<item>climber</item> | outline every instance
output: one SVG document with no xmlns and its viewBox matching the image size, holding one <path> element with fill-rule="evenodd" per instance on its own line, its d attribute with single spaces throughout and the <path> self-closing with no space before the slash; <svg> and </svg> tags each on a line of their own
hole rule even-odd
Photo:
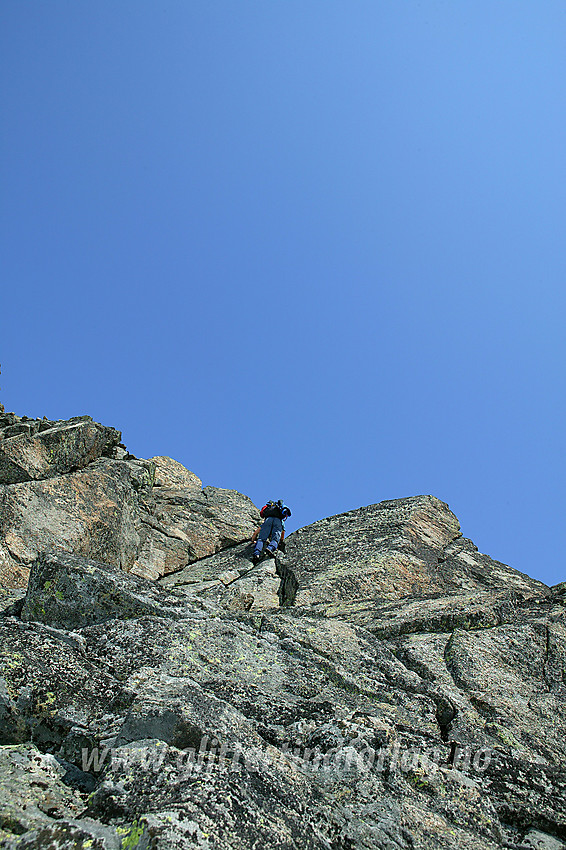
<svg viewBox="0 0 566 850">
<path fill-rule="evenodd" d="M 252 560 L 254 564 L 257 564 L 261 558 L 264 545 L 269 540 L 265 553 L 268 557 L 274 557 L 275 550 L 279 547 L 284 552 L 284 537 L 285 533 L 284 524 L 285 519 L 291 516 L 291 510 L 280 500 L 277 502 L 270 501 L 260 510 L 260 515 L 264 521 L 261 526 L 257 528 L 252 537 L 252 541 L 255 545 Z"/>
</svg>

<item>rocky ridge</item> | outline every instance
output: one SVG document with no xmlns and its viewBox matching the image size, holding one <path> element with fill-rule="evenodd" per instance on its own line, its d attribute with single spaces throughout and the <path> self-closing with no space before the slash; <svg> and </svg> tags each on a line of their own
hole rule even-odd
<svg viewBox="0 0 566 850">
<path fill-rule="evenodd" d="M 259 519 L 258 511 L 248 498 L 234 491 L 204 486 L 198 478 L 174 460 L 164 457 L 140 460 L 131 455 L 121 443 L 121 432 L 94 423 L 88 415 L 65 421 L 35 420 L 4 413 L 0 415 L 0 582 L 7 587 L 26 584 L 30 566 L 42 551 L 59 551 L 83 555 L 147 578 L 155 579 L 225 547 L 249 539 Z"/>
<path fill-rule="evenodd" d="M 194 474 L 167 457 L 139 460 L 126 451 L 119 432 L 82 417 L 57 423 L 0 414 L 0 575 L 0 848 L 37 848 L 314 848 L 401 850 L 444 848 L 561 848 L 566 840 L 565 584 L 551 588 L 479 553 L 445 503 L 429 495 L 386 501 L 316 522 L 289 535 L 285 552 L 252 568 L 250 538 L 260 515 L 250 500 L 234 491 L 205 487 Z"/>
</svg>

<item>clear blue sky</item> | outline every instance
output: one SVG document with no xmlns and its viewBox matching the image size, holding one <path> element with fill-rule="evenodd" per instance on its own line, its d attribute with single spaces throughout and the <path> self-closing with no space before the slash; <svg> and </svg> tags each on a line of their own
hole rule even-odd
<svg viewBox="0 0 566 850">
<path fill-rule="evenodd" d="M 238 489 L 261 504 L 270 497 L 286 499 L 294 511 L 289 530 L 328 515 L 391 498 L 431 492 L 448 503 L 480 550 L 551 584 L 566 578 L 561 540 L 564 523 L 566 200 L 566 2 L 529 0 L 134 0 L 5 0 L 0 7 L 2 140 L 0 144 L 2 289 L 0 331 L 1 401 L 20 415 L 64 418 L 84 413 L 122 430 L 125 443 L 139 457 L 167 454 L 182 462 L 209 484 Z"/>
</svg>

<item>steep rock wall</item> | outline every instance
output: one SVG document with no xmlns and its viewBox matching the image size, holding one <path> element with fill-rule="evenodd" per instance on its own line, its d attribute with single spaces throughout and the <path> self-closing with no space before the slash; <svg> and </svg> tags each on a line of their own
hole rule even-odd
<svg viewBox="0 0 566 850">
<path fill-rule="evenodd" d="M 251 500 L 235 491 L 202 486 L 202 482 L 180 464 L 165 456 L 139 461 L 120 444 L 121 432 L 94 423 L 90 417 L 79 417 L 66 421 L 33 420 L 3 413 L 0 417 L 0 583 L 7 588 L 25 587 L 31 563 L 43 552 L 58 551 L 83 555 L 147 578 L 156 578 L 225 547 L 250 538 L 260 516 Z"/>
<path fill-rule="evenodd" d="M 367 850 L 534 848 L 558 850 L 566 838 L 566 622 L 564 585 L 551 588 L 479 553 L 445 503 L 429 495 L 383 502 L 319 521 L 288 536 L 286 553 L 252 566 L 250 539 L 258 512 L 240 493 L 203 487 L 195 475 L 169 458 L 138 461 L 112 438 L 97 457 L 84 451 L 81 463 L 42 467 L 41 476 L 2 484 L 0 551 L 4 558 L 4 582 L 22 586 L 0 618 L 0 847 L 21 850 L 33 848 L 133 848 L 159 850 L 190 847 Z M 6 423 L 5 443 L 41 426 L 16 417 Z M 45 430 L 68 429 L 69 423 L 49 423 Z M 28 463 L 26 476 L 41 467 Z"/>
</svg>

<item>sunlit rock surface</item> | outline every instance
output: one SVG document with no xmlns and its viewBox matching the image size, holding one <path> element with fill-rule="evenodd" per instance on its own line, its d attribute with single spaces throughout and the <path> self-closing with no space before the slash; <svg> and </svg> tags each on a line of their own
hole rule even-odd
<svg viewBox="0 0 566 850">
<path fill-rule="evenodd" d="M 198 477 L 168 457 L 138 460 L 120 444 L 121 432 L 94 423 L 88 416 L 64 421 L 32 420 L 5 413 L 0 415 L 0 583 L 6 588 L 26 587 L 31 563 L 43 552 L 58 551 L 94 559 L 150 579 L 155 579 L 203 557 L 250 538 L 259 521 L 259 513 L 249 498 L 234 491 L 202 485 Z"/>
<path fill-rule="evenodd" d="M 286 553 L 252 566 L 250 538 L 260 518 L 254 504 L 237 492 L 202 486 L 196 475 L 168 457 L 136 460 L 116 439 L 102 441 L 92 457 L 86 448 L 64 467 L 27 462 L 26 478 L 1 484 L 0 549 L 3 581 L 0 624 L 0 848 L 29 848 L 234 848 L 429 850 L 440 848 L 561 848 L 566 838 L 566 583 L 551 588 L 479 553 L 445 503 L 429 495 L 387 501 L 321 520 L 288 536 Z M 3 414 L 4 441 L 37 438 L 41 422 Z M 43 432 L 72 430 L 74 421 L 48 424 Z M 9 475 L 23 457 L 11 448 Z"/>
</svg>

